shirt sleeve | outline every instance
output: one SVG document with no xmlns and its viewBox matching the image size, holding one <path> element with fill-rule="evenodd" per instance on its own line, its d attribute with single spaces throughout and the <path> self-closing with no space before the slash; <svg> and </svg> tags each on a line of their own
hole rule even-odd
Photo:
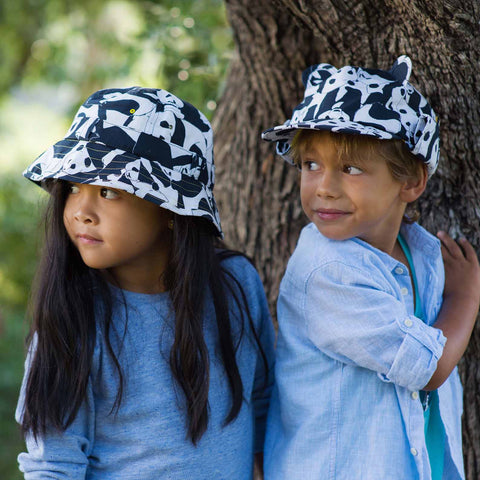
<svg viewBox="0 0 480 480">
<path fill-rule="evenodd" d="M 44 436 L 38 436 L 36 440 L 31 434 L 27 434 L 25 439 L 27 451 L 22 453 L 18 457 L 19 468 L 24 474 L 25 480 L 61 479 L 76 480 L 85 479 L 89 458 L 93 444 L 94 426 L 94 406 L 92 384 L 89 379 L 86 397 L 73 423 L 63 432 L 48 430 Z M 20 424 L 23 414 L 26 382 L 32 357 L 31 353 L 27 356 L 25 373 L 16 410 L 16 419 Z"/>
<path fill-rule="evenodd" d="M 254 453 L 262 452 L 265 437 L 266 421 L 269 404 L 274 381 L 274 351 L 275 333 L 263 287 L 260 280 L 257 275 L 258 280 L 257 285 L 257 289 L 260 305 L 259 311 L 261 316 L 257 333 L 262 350 L 261 352 L 256 348 L 257 354 L 257 358 L 255 374 L 252 397 L 255 415 L 255 426 Z"/>
<path fill-rule="evenodd" d="M 446 341 L 440 329 L 428 326 L 420 319 L 407 313 L 406 306 L 396 296 L 392 287 L 382 275 L 375 276 L 374 272 L 366 271 L 337 262 L 331 262 L 313 271 L 306 281 L 304 301 L 304 320 L 309 338 L 323 353 L 341 362 L 366 368 L 375 371 L 383 382 L 391 382 L 411 390 L 419 390 L 426 385 L 435 371 Z"/>
</svg>

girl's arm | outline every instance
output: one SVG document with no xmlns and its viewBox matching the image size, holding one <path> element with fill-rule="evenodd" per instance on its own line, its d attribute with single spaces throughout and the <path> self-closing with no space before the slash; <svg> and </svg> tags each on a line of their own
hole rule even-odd
<svg viewBox="0 0 480 480">
<path fill-rule="evenodd" d="M 474 326 L 479 309 L 480 297 L 480 267 L 476 253 L 471 244 L 465 239 L 460 239 L 458 244 L 444 232 L 439 232 L 438 236 L 442 243 L 442 252 L 445 268 L 445 285 L 443 297 L 443 304 L 434 326 L 442 331 L 447 340 L 442 355 L 438 361 L 436 370 L 424 389 L 433 390 L 439 387 L 448 377 L 459 361 L 466 349 Z"/>
<path fill-rule="evenodd" d="M 254 457 L 254 480 L 263 480 L 263 447 L 265 435 L 267 414 L 274 381 L 274 354 L 275 332 L 269 310 L 267 301 L 262 283 L 256 270 L 252 276 L 252 289 L 250 295 L 252 306 L 254 305 L 253 311 L 257 312 L 254 322 L 263 354 L 263 356 L 255 344 L 256 354 L 256 364 L 252 395 L 255 420 Z"/>
<path fill-rule="evenodd" d="M 34 480 L 46 478 L 53 479 L 59 479 L 84 480 L 89 462 L 89 456 L 93 443 L 93 425 L 90 420 L 89 407 L 87 401 L 80 409 L 75 420 L 64 432 L 48 431 L 46 435 L 39 437 L 35 440 L 31 435 L 27 435 L 26 440 L 27 452 L 23 452 L 18 456 L 19 468 L 24 474 L 25 480 Z"/>
<path fill-rule="evenodd" d="M 92 448 L 94 439 L 94 407 L 93 392 L 91 381 L 88 382 L 86 399 L 80 408 L 75 420 L 64 432 L 49 430 L 45 436 L 40 436 L 35 440 L 31 434 L 26 434 L 26 441 L 27 452 L 22 452 L 18 457 L 19 467 L 26 480 L 35 480 L 47 478 L 52 479 L 59 479 L 84 480 L 89 462 L 88 458 Z M 22 421 L 26 379 L 28 378 L 29 368 L 36 342 L 32 342 L 32 346 L 25 362 L 25 374 L 20 394 L 15 416 L 18 423 Z"/>
</svg>

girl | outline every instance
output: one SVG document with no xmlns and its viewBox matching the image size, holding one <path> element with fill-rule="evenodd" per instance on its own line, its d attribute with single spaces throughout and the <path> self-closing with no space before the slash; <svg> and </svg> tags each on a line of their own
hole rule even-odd
<svg viewBox="0 0 480 480">
<path fill-rule="evenodd" d="M 244 479 L 252 477 L 253 452 L 261 452 L 272 377 L 273 330 L 263 289 L 256 271 L 242 255 L 215 246 L 222 234 L 213 193 L 214 175 L 211 126 L 200 111 L 166 91 L 136 87 L 97 91 L 80 108 L 66 137 L 41 155 L 23 174 L 43 186 L 51 193 L 46 216 L 46 239 L 37 277 L 25 377 L 16 414 L 26 438 L 28 452 L 19 455 L 20 469 L 27 479 L 52 478 L 87 479 Z"/>
</svg>

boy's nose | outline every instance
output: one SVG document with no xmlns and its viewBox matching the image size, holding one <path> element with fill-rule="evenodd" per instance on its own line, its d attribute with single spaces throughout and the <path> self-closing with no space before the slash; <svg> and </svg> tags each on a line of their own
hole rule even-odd
<svg viewBox="0 0 480 480">
<path fill-rule="evenodd" d="M 339 196 L 340 192 L 340 188 L 339 181 L 335 172 L 331 172 L 326 169 L 321 176 L 319 176 L 317 184 L 316 193 L 317 196 L 323 198 L 335 198 Z"/>
</svg>

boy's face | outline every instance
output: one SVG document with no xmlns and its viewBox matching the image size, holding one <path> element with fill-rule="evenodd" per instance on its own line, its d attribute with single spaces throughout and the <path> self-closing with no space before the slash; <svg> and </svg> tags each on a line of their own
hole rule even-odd
<svg viewBox="0 0 480 480">
<path fill-rule="evenodd" d="M 351 161 L 347 158 L 340 158 L 331 132 L 318 132 L 299 146 L 301 169 L 301 202 L 305 213 L 323 235 L 330 239 L 341 240 L 357 237 L 390 254 L 395 243 L 406 206 L 403 191 L 405 185 L 392 177 L 385 160 L 366 150 L 364 156 L 360 150 L 354 157 L 362 159 L 360 163 Z"/>
</svg>

